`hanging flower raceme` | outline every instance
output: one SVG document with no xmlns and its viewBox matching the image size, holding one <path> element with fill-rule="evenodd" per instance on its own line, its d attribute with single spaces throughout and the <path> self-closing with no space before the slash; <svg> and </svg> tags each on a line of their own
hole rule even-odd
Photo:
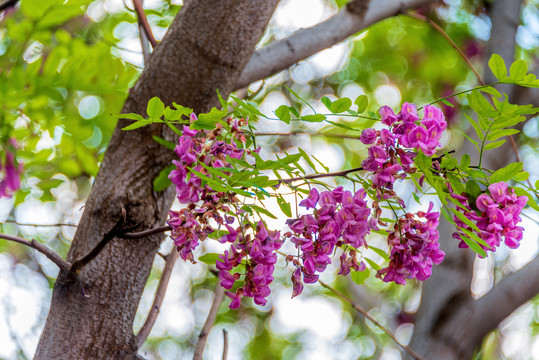
<svg viewBox="0 0 539 360">
<path fill-rule="evenodd" d="M 4 162 L 0 161 L 0 171 L 2 171 L 3 177 L 0 183 L 0 198 L 3 197 L 11 198 L 13 193 L 20 188 L 20 179 L 23 169 L 22 163 L 18 163 L 12 150 L 12 149 L 16 149 L 17 145 L 15 139 L 9 139 L 9 146 L 4 146 L 5 152 Z"/>
<path fill-rule="evenodd" d="M 494 252 L 503 240 L 509 248 L 517 248 L 522 237 L 524 228 L 516 225 L 521 221 L 520 214 L 527 202 L 526 196 L 517 196 L 514 190 L 508 187 L 505 182 L 492 183 L 488 188 L 488 191 L 478 196 L 474 205 L 475 210 L 470 206 L 468 197 L 464 193 L 460 195 L 454 194 L 450 194 L 460 202 L 465 209 L 457 206 L 457 210 L 463 213 L 465 217 L 474 222 L 480 231 L 469 226 L 455 215 L 454 218 L 456 225 L 471 232 L 475 232 L 487 244 L 478 244 L 485 250 Z M 467 248 L 468 246 L 462 239 L 462 233 L 456 232 L 452 236 L 461 241 L 458 246 L 462 248 Z"/>
<path fill-rule="evenodd" d="M 303 283 L 313 283 L 317 281 L 320 273 L 324 271 L 331 262 L 330 258 L 336 247 L 342 248 L 344 252 L 340 258 L 341 262 L 340 274 L 345 275 L 352 269 L 358 272 L 366 268 L 357 262 L 356 249 L 366 245 L 365 236 L 369 233 L 371 228 L 368 220 L 370 212 L 365 199 L 367 193 L 362 189 L 353 194 L 349 191 L 345 191 L 342 187 L 338 187 L 332 191 L 326 191 L 319 193 L 314 187 L 310 192 L 308 197 L 298 204 L 307 209 L 315 209 L 313 214 L 305 214 L 296 219 L 287 220 L 290 231 L 284 236 L 290 239 L 301 252 L 299 258 L 291 258 L 300 271 L 295 271 L 292 277 L 293 287 L 293 297 L 302 293 L 303 285 L 299 272 L 303 273 Z"/>
<path fill-rule="evenodd" d="M 419 212 L 415 214 L 407 213 L 405 216 L 398 219 L 388 237 L 388 243 L 391 249 L 389 266 L 378 271 L 377 277 L 382 278 L 384 282 L 394 281 L 395 283 L 405 285 L 407 279 L 417 278 L 419 280 L 423 281 L 431 277 L 432 265 L 441 263 L 445 256 L 444 252 L 440 250 L 438 242 L 439 234 L 437 229 L 439 222 L 439 212 L 432 212 L 433 205 L 432 201 L 427 212 Z"/>
<path fill-rule="evenodd" d="M 382 123 L 390 128 L 377 131 L 373 129 L 367 129 L 362 132 L 360 139 L 365 145 L 371 145 L 368 150 L 368 157 L 362 163 L 364 170 L 372 172 L 372 182 L 375 187 L 384 187 L 391 190 L 396 179 L 404 179 L 406 175 L 415 172 L 415 168 L 411 167 L 419 149 L 427 156 L 433 156 L 436 148 L 440 145 L 439 141 L 443 132 L 447 127 L 443 113 L 438 108 L 428 105 L 424 109 L 424 116 L 420 122 L 415 105 L 404 102 L 400 112 L 396 115 L 388 106 L 381 107 L 379 111 Z"/>
</svg>

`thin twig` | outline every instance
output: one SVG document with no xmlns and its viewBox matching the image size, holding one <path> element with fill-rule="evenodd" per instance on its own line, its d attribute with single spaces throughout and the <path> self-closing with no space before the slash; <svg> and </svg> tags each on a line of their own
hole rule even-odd
<svg viewBox="0 0 539 360">
<path fill-rule="evenodd" d="M 144 26 L 142 22 L 138 16 L 138 24 L 139 36 L 141 44 L 142 52 L 145 66 L 148 62 L 150 53 L 149 48 L 149 41 L 144 29 Z M 142 8 L 143 4 L 144 0 L 140 0 L 140 4 Z"/>
<path fill-rule="evenodd" d="M 436 23 L 430 19 L 422 15 L 416 13 L 406 12 L 405 14 L 413 18 L 418 19 L 427 23 L 443 36 L 450 44 L 459 54 L 467 64 L 481 84 L 481 85 L 485 86 L 485 84 L 481 77 L 470 61 L 462 51 L 445 31 Z"/>
<path fill-rule="evenodd" d="M 122 213 L 120 218 L 110 231 L 105 234 L 100 242 L 85 256 L 80 259 L 75 261 L 72 265 L 70 271 L 72 273 L 77 273 L 80 269 L 86 265 L 95 258 L 112 239 L 121 234 L 121 229 L 125 221 L 125 209 L 122 209 Z"/>
<path fill-rule="evenodd" d="M 199 335 L 198 340 L 196 344 L 194 353 L 193 360 L 202 360 L 203 356 L 204 348 L 210 331 L 213 326 L 220 306 L 223 301 L 224 295 L 224 288 L 220 285 L 220 281 L 218 279 L 214 294 L 214 298 L 207 318 L 205 322 Z"/>
<path fill-rule="evenodd" d="M 64 226 L 77 227 L 78 225 L 67 223 L 46 224 L 42 224 L 24 223 L 17 222 L 14 220 L 5 220 L 4 223 L 11 223 L 19 226 L 23 226 L 42 227 L 60 227 Z"/>
<path fill-rule="evenodd" d="M 135 338 L 135 343 L 138 350 L 141 347 L 149 335 L 159 313 L 169 282 L 175 263 L 179 256 L 179 252 L 175 246 L 170 253 L 165 258 L 166 262 L 160 279 L 157 287 L 152 306 L 143 325 L 139 331 Z"/>
<path fill-rule="evenodd" d="M 141 23 L 145 33 L 152 46 L 152 48 L 155 48 L 157 44 L 150 27 L 148 21 L 141 4 L 138 0 L 133 0 L 133 2 L 138 18 Z"/>
<path fill-rule="evenodd" d="M 36 250 L 44 255 L 48 258 L 59 267 L 61 271 L 67 272 L 71 265 L 58 254 L 51 249 L 40 243 L 33 240 L 29 241 L 18 237 L 5 234 L 0 234 L 0 238 L 11 241 L 19 243 L 30 247 Z"/>
<path fill-rule="evenodd" d="M 342 171 L 328 173 L 322 174 L 316 174 L 297 177 L 286 179 L 279 180 L 280 183 L 288 184 L 293 182 L 296 181 L 314 179 L 328 177 L 332 177 L 345 176 L 353 172 L 364 170 L 363 167 L 359 167 L 355 168 Z"/>
<path fill-rule="evenodd" d="M 412 349 L 408 346 L 401 343 L 390 330 L 385 327 L 377 321 L 371 316 L 368 313 L 364 308 L 359 305 L 355 303 L 344 294 L 323 282 L 319 280 L 318 281 L 320 284 L 351 305 L 358 312 L 387 334 L 390 337 L 412 357 L 417 360 L 425 360 L 420 356 Z"/>
<path fill-rule="evenodd" d="M 223 341 L 224 339 L 223 351 L 222 360 L 227 360 L 228 348 L 228 333 L 226 329 L 223 329 Z"/>
<path fill-rule="evenodd" d="M 360 136 L 356 135 L 337 134 L 323 133 L 311 132 L 299 130 L 296 130 L 291 132 L 285 133 L 260 132 L 254 133 L 254 136 L 291 136 L 295 135 L 302 134 L 313 136 L 320 136 L 337 138 L 346 139 L 350 139 L 359 140 Z"/>
<path fill-rule="evenodd" d="M 127 239 L 137 239 L 145 237 L 164 232 L 172 230 L 172 226 L 164 225 L 166 226 L 161 226 L 156 228 L 143 231 L 134 233 L 125 233 L 120 236 L 119 237 Z"/>
</svg>

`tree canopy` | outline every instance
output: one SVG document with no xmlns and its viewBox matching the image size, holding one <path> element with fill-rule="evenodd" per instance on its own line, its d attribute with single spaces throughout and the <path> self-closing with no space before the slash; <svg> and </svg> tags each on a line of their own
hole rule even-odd
<svg viewBox="0 0 539 360">
<path fill-rule="evenodd" d="M 274 359 L 311 358 L 433 358 L 526 358 L 537 345 L 537 248 L 539 175 L 536 170 L 539 102 L 537 73 L 538 1 L 376 1 L 224 0 L 128 2 L 79 0 L 53 1 L 20 0 L 2 4 L 0 42 L 0 239 L 0 325 L 1 358 L 49 358 L 172 359 L 185 357 Z M 518 335 L 523 343 L 517 348 L 513 341 Z"/>
</svg>

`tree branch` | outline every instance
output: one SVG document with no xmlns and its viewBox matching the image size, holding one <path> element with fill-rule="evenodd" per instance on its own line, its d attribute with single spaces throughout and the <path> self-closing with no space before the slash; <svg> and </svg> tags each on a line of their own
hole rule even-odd
<svg viewBox="0 0 539 360">
<path fill-rule="evenodd" d="M 418 355 L 415 351 L 406 345 L 402 344 L 390 330 L 385 327 L 368 314 L 366 310 L 358 304 L 355 303 L 344 294 L 323 282 L 319 280 L 318 281 L 320 284 L 351 305 L 358 312 L 366 318 L 383 331 L 401 347 L 412 357 L 417 360 L 425 360 Z"/>
<path fill-rule="evenodd" d="M 290 132 L 284 133 L 263 132 L 259 132 L 252 134 L 256 137 L 261 136 L 287 136 L 300 135 L 319 136 L 330 137 L 334 138 L 347 139 L 359 140 L 360 136 L 356 135 L 336 134 L 326 133 L 310 132 L 302 130 L 295 130 Z"/>
<path fill-rule="evenodd" d="M 75 261 L 72 265 L 69 271 L 71 273 L 77 273 L 80 269 L 86 265 L 91 261 L 101 252 L 108 242 L 115 238 L 115 237 L 121 233 L 121 229 L 124 223 L 126 215 L 125 209 L 122 208 L 122 213 L 119 219 L 112 229 L 105 234 L 101 240 L 88 254 L 81 258 Z"/>
<path fill-rule="evenodd" d="M 288 184 L 293 182 L 296 181 L 312 179 L 316 179 L 320 178 L 329 177 L 346 176 L 350 173 L 363 170 L 363 167 L 358 167 L 356 168 L 350 169 L 342 171 L 320 174 L 307 175 L 305 176 L 286 179 L 279 180 L 280 183 L 283 183 Z"/>
<path fill-rule="evenodd" d="M 30 247 L 36 250 L 44 255 L 48 258 L 59 267 L 61 271 L 67 272 L 70 268 L 70 264 L 59 255 L 51 249 L 40 243 L 35 241 L 34 239 L 30 241 L 14 236 L 9 235 L 5 234 L 0 234 L 0 238 L 11 241 L 19 243 Z"/>
<path fill-rule="evenodd" d="M 474 313 L 475 317 L 473 323 L 475 326 L 474 332 L 485 335 L 492 330 L 496 328 L 498 324 L 520 306 L 535 296 L 539 293 L 539 282 L 536 275 L 539 274 L 539 255 L 535 259 L 519 270 L 503 278 L 492 290 L 480 298 L 476 300 L 474 305 L 475 311 Z"/>
<path fill-rule="evenodd" d="M 147 64 L 149 60 L 150 52 L 149 45 L 149 39 L 147 35 L 142 21 L 137 11 L 138 25 L 139 36 L 144 62 L 144 64 Z M 140 6 L 142 9 L 144 0 L 139 0 L 140 2 Z M 135 0 L 136 3 L 137 0 Z"/>
<path fill-rule="evenodd" d="M 141 347 L 149 335 L 159 313 L 169 282 L 175 263 L 179 256 L 179 252 L 175 246 L 170 253 L 165 258 L 165 265 L 155 293 L 154 300 L 151 308 L 144 323 L 135 338 L 135 343 L 138 350 Z"/>
<path fill-rule="evenodd" d="M 310 28 L 299 30 L 290 36 L 261 48 L 254 53 L 240 77 L 236 83 L 235 89 L 244 87 L 255 81 L 263 79 L 289 67 L 297 62 L 328 48 L 342 41 L 348 37 L 377 22 L 405 11 L 435 2 L 435 0 L 403 0 L 399 1 L 389 0 L 353 0 L 344 8 L 331 18 Z"/>
<path fill-rule="evenodd" d="M 134 7 L 137 14 L 138 20 L 144 30 L 146 36 L 152 46 L 152 48 L 156 48 L 157 42 L 154 37 L 143 9 L 141 2 L 138 0 L 133 0 Z M 144 50 L 144 46 L 143 44 L 143 48 Z"/>
<path fill-rule="evenodd" d="M 220 281 L 217 279 L 217 284 L 214 293 L 214 298 L 207 318 L 199 335 L 198 340 L 196 344 L 194 353 L 193 360 L 202 360 L 205 344 L 210 331 L 213 326 L 220 306 L 223 300 L 224 296 L 224 288 L 220 285 Z M 225 359 L 227 343 L 225 341 L 225 347 L 223 355 Z"/>
<path fill-rule="evenodd" d="M 120 237 L 126 239 L 137 239 L 147 237 L 156 234 L 172 230 L 172 226 L 166 225 L 164 226 L 159 227 L 152 229 L 146 230 L 141 232 L 131 233 L 125 233 L 118 237 Z"/>
<path fill-rule="evenodd" d="M 226 329 L 223 329 L 223 341 L 224 341 L 223 345 L 223 349 L 222 360 L 227 360 L 228 350 L 228 333 Z"/>
</svg>

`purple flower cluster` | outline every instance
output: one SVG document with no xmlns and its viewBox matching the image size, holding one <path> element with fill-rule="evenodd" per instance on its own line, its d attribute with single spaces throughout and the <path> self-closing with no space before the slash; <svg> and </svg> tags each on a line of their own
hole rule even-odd
<svg viewBox="0 0 539 360">
<path fill-rule="evenodd" d="M 228 226 L 230 234 L 223 237 L 222 241 L 233 243 L 230 250 L 219 256 L 219 260 L 216 264 L 219 271 L 219 278 L 223 287 L 230 290 L 241 275 L 237 272 L 231 275 L 230 271 L 241 264 L 245 266 L 245 274 L 244 285 L 238 288 L 235 293 L 228 291 L 224 293 L 233 300 L 229 307 L 233 309 L 240 307 L 242 296 L 252 297 L 255 303 L 259 305 L 265 305 L 267 296 L 271 293 L 269 286 L 273 279 L 273 274 L 277 257 L 276 251 L 281 247 L 282 243 L 279 231 L 268 231 L 263 222 L 261 220 L 257 225 L 253 239 L 249 234 L 244 236 L 238 230 Z"/>
<path fill-rule="evenodd" d="M 457 206 L 458 211 L 462 212 L 465 216 L 476 224 L 480 232 L 475 231 L 479 237 L 485 241 L 488 246 L 481 245 L 484 250 L 495 251 L 503 239 L 506 245 L 510 248 L 517 248 L 522 237 L 524 228 L 516 225 L 521 221 L 520 214 L 527 202 L 526 196 L 517 196 L 513 189 L 509 188 L 505 182 L 492 183 L 488 188 L 488 193 L 484 193 L 478 196 L 475 202 L 476 211 L 472 209 L 465 194 L 450 194 L 456 199 L 467 209 L 465 210 Z M 458 226 L 473 232 L 474 230 L 467 225 L 455 215 L 454 220 Z M 458 246 L 462 248 L 469 247 L 462 239 L 462 234 L 458 233 L 453 233 L 453 237 L 461 241 Z"/>
<path fill-rule="evenodd" d="M 231 166 L 226 160 L 227 156 L 238 159 L 243 156 L 244 150 L 238 148 L 235 142 L 226 143 L 215 139 L 220 136 L 222 130 L 220 126 L 210 132 L 201 132 L 184 126 L 182 135 L 179 139 L 178 144 L 175 148 L 175 152 L 179 159 L 172 162 L 177 167 L 170 173 L 169 178 L 176 187 L 177 197 L 181 204 L 190 204 L 187 209 L 183 209 L 179 212 L 170 211 L 168 223 L 173 229 L 171 236 L 179 250 L 182 259 L 193 261 L 192 251 L 196 248 L 200 240 L 204 240 L 214 229 L 207 223 L 211 218 L 219 225 L 223 225 L 228 221 L 221 215 L 231 210 L 227 204 L 237 202 L 233 194 L 215 191 L 208 185 L 202 186 L 202 179 L 192 170 L 205 175 L 209 173 L 202 164 L 215 168 L 226 168 Z M 196 207 L 193 203 L 199 203 Z M 237 134 L 239 130 L 233 133 Z"/>
<path fill-rule="evenodd" d="M 444 252 L 440 250 L 438 242 L 439 234 L 437 229 L 439 222 L 439 212 L 432 212 L 433 203 L 431 202 L 427 213 L 421 212 L 414 214 L 408 213 L 394 224 L 394 229 L 389 233 L 388 242 L 391 249 L 389 266 L 378 271 L 377 277 L 382 278 L 384 282 L 394 281 L 395 283 L 405 285 L 407 279 L 415 278 L 422 281 L 428 279 L 431 275 L 432 269 L 432 265 L 441 263 L 445 256 Z"/>
<path fill-rule="evenodd" d="M 14 154 L 9 149 L 6 145 L 5 156 L 5 161 L 3 165 L 0 161 L 0 171 L 3 170 L 4 175 L 2 180 L 0 182 L 0 198 L 3 197 L 11 198 L 13 193 L 20 188 L 20 177 L 22 173 L 22 164 L 20 163 L 17 164 Z M 16 142 L 14 139 L 10 139 L 9 142 L 11 147 L 16 148 Z"/>
<path fill-rule="evenodd" d="M 417 153 L 409 149 L 421 149 L 425 155 L 432 156 L 439 145 L 440 136 L 447 126 L 442 111 L 430 105 L 425 106 L 423 118 L 418 125 L 418 117 L 415 105 L 404 103 L 399 114 L 395 115 L 389 106 L 382 106 L 379 111 L 382 118 L 382 123 L 390 127 L 379 131 L 372 129 L 367 129 L 362 132 L 360 139 L 365 145 L 371 145 L 368 150 L 368 157 L 362 163 L 363 169 L 373 172 L 372 181 L 374 186 L 392 189 L 393 183 L 398 179 L 404 179 L 407 173 L 411 173 L 415 171 L 411 166 Z"/>
<path fill-rule="evenodd" d="M 292 275 L 293 289 L 293 297 L 299 295 L 304 288 L 300 277 L 303 272 L 303 283 L 315 283 L 318 279 L 318 273 L 323 272 L 331 261 L 330 256 L 334 251 L 335 247 L 342 247 L 345 252 L 340 258 L 341 262 L 340 274 L 345 275 L 352 269 L 359 271 L 365 268 L 357 262 L 355 249 L 365 245 L 365 236 L 370 232 L 371 226 L 368 219 L 370 212 L 365 199 L 366 192 L 362 189 L 353 194 L 349 191 L 345 191 L 342 187 L 338 187 L 332 191 L 319 192 L 313 188 L 306 199 L 301 201 L 299 205 L 308 209 L 314 208 L 314 214 L 305 214 L 296 219 L 287 220 L 287 224 L 292 231 L 285 234 L 302 253 L 299 257 L 302 262 L 295 258 L 294 263 L 298 268 Z"/>
</svg>

